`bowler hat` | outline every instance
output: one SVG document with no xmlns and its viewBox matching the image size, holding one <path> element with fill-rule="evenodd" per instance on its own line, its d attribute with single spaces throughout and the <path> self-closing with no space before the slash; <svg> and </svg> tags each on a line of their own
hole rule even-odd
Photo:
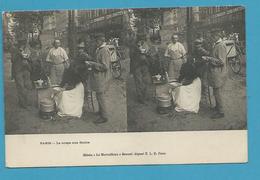
<svg viewBox="0 0 260 180">
<path fill-rule="evenodd" d="M 95 38 L 101 40 L 105 40 L 105 34 L 103 33 L 99 33 L 95 35 Z"/>
<path fill-rule="evenodd" d="M 201 39 L 196 39 L 194 42 L 195 45 L 198 45 L 203 43 L 203 40 Z"/>
</svg>

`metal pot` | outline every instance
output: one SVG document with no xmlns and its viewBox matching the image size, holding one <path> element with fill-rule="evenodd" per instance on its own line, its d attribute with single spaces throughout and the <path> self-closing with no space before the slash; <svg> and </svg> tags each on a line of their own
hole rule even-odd
<svg viewBox="0 0 260 180">
<path fill-rule="evenodd" d="M 43 112 L 54 112 L 55 110 L 55 102 L 53 101 L 43 101 L 45 102 L 40 102 L 40 111 Z"/>
<path fill-rule="evenodd" d="M 158 107 L 167 108 L 167 107 L 171 107 L 172 105 L 172 97 L 170 95 L 166 94 L 163 94 L 157 97 L 157 101 Z"/>
</svg>

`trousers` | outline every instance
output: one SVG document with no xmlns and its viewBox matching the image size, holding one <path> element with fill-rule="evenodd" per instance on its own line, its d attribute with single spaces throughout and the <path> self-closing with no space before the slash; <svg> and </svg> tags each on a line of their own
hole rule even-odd
<svg viewBox="0 0 260 180">
<path fill-rule="evenodd" d="M 134 80 L 135 78 L 136 89 L 137 97 L 142 101 L 146 99 L 148 95 L 148 89 L 149 85 L 151 82 L 151 77 L 150 72 L 148 66 L 144 65 L 143 65 L 139 67 L 137 67 L 134 71 Z"/>
<path fill-rule="evenodd" d="M 28 93 L 32 88 L 32 83 L 30 79 L 30 72 L 26 70 L 22 70 L 24 71 L 15 72 L 15 75 L 14 75 L 17 91 L 19 105 L 20 105 L 24 107 L 28 105 Z"/>
<path fill-rule="evenodd" d="M 96 92 L 96 96 L 99 108 L 99 113 L 102 118 L 104 118 L 108 119 L 108 115 L 107 106 L 105 100 L 106 99 L 105 96 L 105 92 Z"/>
<path fill-rule="evenodd" d="M 51 65 L 50 70 L 50 80 L 53 86 L 54 85 L 59 85 L 61 83 L 63 75 L 65 69 L 65 65 L 63 64 L 60 64 L 56 65 Z"/>
<path fill-rule="evenodd" d="M 168 71 L 168 75 L 170 80 L 178 80 L 178 79 L 180 75 L 180 71 L 183 63 L 183 59 L 180 59 L 176 60 L 170 60 L 169 62 Z"/>
<path fill-rule="evenodd" d="M 216 109 L 218 113 L 224 113 L 223 100 L 223 85 L 222 87 L 214 88 L 213 89 L 213 93 L 215 98 L 216 104 Z"/>
</svg>

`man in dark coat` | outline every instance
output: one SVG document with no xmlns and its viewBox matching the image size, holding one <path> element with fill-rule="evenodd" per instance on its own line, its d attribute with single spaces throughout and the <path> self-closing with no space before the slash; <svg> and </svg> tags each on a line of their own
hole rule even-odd
<svg viewBox="0 0 260 180">
<path fill-rule="evenodd" d="M 96 37 L 97 45 L 96 56 L 95 61 L 86 61 L 87 65 L 92 67 L 92 72 L 90 75 L 90 85 L 92 90 L 96 92 L 96 97 L 98 102 L 99 108 L 99 112 L 100 118 L 93 122 L 98 123 L 103 123 L 107 121 L 108 121 L 108 115 L 106 101 L 105 92 L 108 91 L 110 81 L 112 78 L 110 68 L 111 58 L 109 50 L 105 42 L 105 36 L 102 34 L 98 34 Z"/>
<path fill-rule="evenodd" d="M 84 85 L 88 79 L 90 71 L 89 71 L 87 66 L 85 65 L 85 61 L 94 61 L 93 59 L 88 53 L 85 48 L 85 44 L 86 43 L 82 42 L 77 45 L 77 55 L 75 59 L 75 63 L 74 61 L 71 65 L 80 76 L 83 83 Z"/>
<path fill-rule="evenodd" d="M 208 67 L 208 78 L 209 84 L 213 89 L 214 97 L 215 95 L 216 107 L 214 108 L 215 112 L 215 113 L 212 117 L 213 119 L 222 118 L 224 117 L 224 109 L 223 105 L 224 103 L 223 92 L 224 94 L 223 89 L 227 79 L 227 70 L 226 57 L 227 53 L 226 50 L 226 46 L 224 42 L 221 37 L 222 37 L 220 31 L 213 31 L 212 34 L 213 39 L 215 42 L 213 46 L 212 56 L 208 57 L 204 57 L 203 55 L 203 59 L 209 62 Z"/>
<path fill-rule="evenodd" d="M 30 57 L 32 69 L 31 72 L 31 80 L 34 81 L 41 79 L 44 79 L 43 65 L 43 59 L 42 50 L 42 46 L 40 41 L 34 41 L 30 43 L 31 49 L 30 48 L 31 53 L 31 59 Z"/>
<path fill-rule="evenodd" d="M 11 61 L 12 61 L 12 71 L 15 81 L 17 90 L 19 107 L 23 108 L 27 108 L 29 104 L 28 97 L 28 93 L 32 88 L 32 83 L 30 79 L 30 73 L 31 69 L 30 60 L 30 55 L 31 53 L 29 49 L 26 45 L 26 40 L 19 40 L 16 48 L 14 48 Z"/>
<path fill-rule="evenodd" d="M 202 57 L 203 56 L 209 56 L 210 54 L 210 53 L 205 47 L 205 43 L 203 38 L 201 34 L 198 34 L 197 37 L 194 42 L 194 46 L 192 55 L 195 60 L 195 65 L 197 73 L 201 80 L 202 88 L 202 97 L 205 101 L 207 99 L 208 93 L 207 73 L 207 64 L 203 62 Z"/>
<path fill-rule="evenodd" d="M 143 36 L 139 35 L 141 36 L 137 37 L 136 43 L 132 50 L 131 60 L 131 65 L 132 71 L 135 81 L 137 97 L 137 99 L 140 103 L 144 104 L 146 99 L 148 99 L 148 89 L 150 83 L 151 85 L 151 76 L 149 68 L 150 64 L 149 59 L 149 54 L 148 56 L 149 51 L 149 47 L 146 42 L 146 39 L 144 35 Z"/>
</svg>

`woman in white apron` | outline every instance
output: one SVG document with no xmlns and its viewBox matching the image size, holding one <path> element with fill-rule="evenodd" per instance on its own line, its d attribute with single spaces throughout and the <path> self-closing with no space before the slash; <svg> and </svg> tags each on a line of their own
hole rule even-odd
<svg viewBox="0 0 260 180">
<path fill-rule="evenodd" d="M 178 112 L 186 111 L 191 112 L 198 113 L 201 96 L 201 81 L 196 72 L 194 64 L 190 63 L 186 63 L 182 66 L 180 74 L 179 81 L 181 85 L 173 90 L 172 92 L 173 98 L 175 105 L 175 110 Z"/>
<path fill-rule="evenodd" d="M 65 70 L 61 84 L 61 88 L 57 88 L 56 91 L 54 98 L 56 103 L 57 113 L 60 117 L 68 116 L 81 118 L 82 112 L 84 101 L 84 87 L 80 77 L 72 68 L 68 68 L 70 69 Z"/>
</svg>

